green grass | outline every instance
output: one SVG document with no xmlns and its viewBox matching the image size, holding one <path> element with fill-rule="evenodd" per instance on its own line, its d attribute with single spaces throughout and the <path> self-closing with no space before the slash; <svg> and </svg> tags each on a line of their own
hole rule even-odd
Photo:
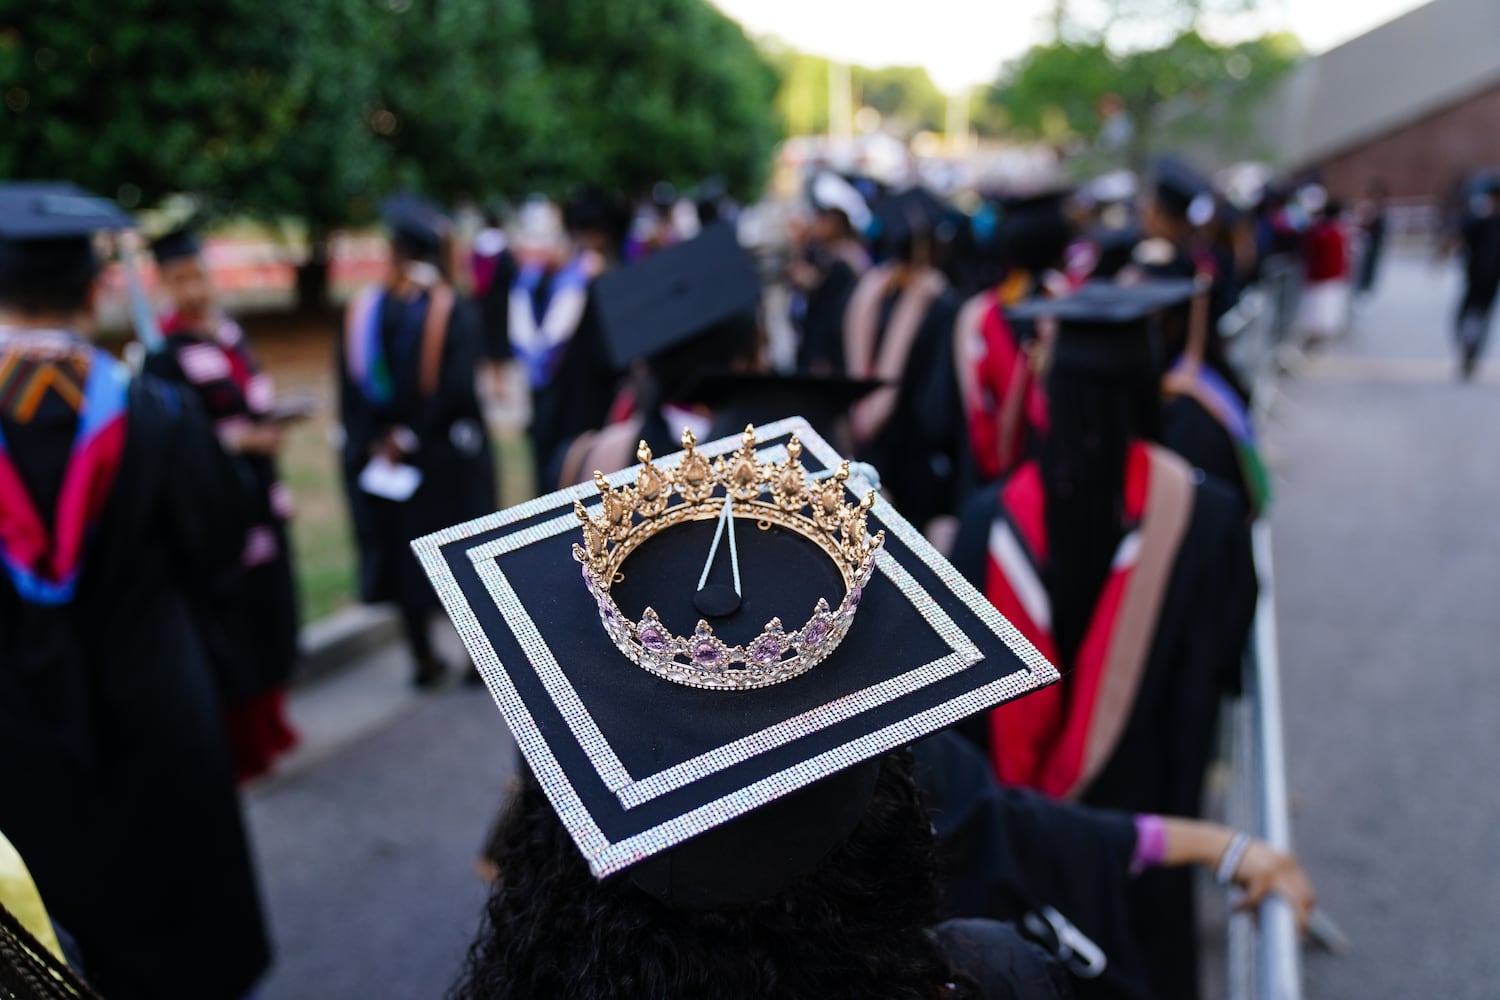
<svg viewBox="0 0 1500 1000">
<path fill-rule="evenodd" d="M 317 620 L 357 600 L 355 557 L 352 534 L 335 453 L 329 441 L 329 423 L 321 419 L 303 424 L 289 432 L 281 463 L 281 474 L 296 496 L 297 508 L 292 527 L 292 541 L 296 558 L 303 622 Z M 510 506 L 531 496 L 533 478 L 528 444 L 523 434 L 509 429 L 496 435 L 494 447 L 499 478 L 501 506 Z"/>
</svg>

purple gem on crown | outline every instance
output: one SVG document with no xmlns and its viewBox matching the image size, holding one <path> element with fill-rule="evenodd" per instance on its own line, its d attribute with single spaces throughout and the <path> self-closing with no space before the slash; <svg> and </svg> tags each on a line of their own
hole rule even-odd
<svg viewBox="0 0 1500 1000">
<path fill-rule="evenodd" d="M 724 652 L 716 643 L 709 639 L 699 639 L 692 644 L 691 651 L 691 657 L 696 664 L 707 669 L 714 669 L 720 667 L 723 663 L 725 656 Z"/>
<path fill-rule="evenodd" d="M 664 630 L 660 626 L 652 624 L 640 629 L 639 636 L 641 643 L 647 650 L 655 654 L 663 654 L 668 647 L 668 639 Z"/>
</svg>

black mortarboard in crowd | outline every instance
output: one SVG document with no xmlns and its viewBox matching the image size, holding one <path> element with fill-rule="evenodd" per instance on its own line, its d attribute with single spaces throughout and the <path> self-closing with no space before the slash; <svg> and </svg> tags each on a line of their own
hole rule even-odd
<svg viewBox="0 0 1500 1000">
<path fill-rule="evenodd" d="M 159 266 L 174 260 L 197 257 L 202 251 L 201 241 L 193 228 L 183 225 L 162 235 L 151 242 L 150 250 Z"/>
<path fill-rule="evenodd" d="M 0 286 L 7 297 L 45 300 L 51 288 L 65 289 L 72 297 L 83 293 L 97 268 L 92 237 L 99 232 L 132 228 L 134 220 L 114 203 L 66 182 L 14 182 L 0 184 Z"/>
<path fill-rule="evenodd" d="M 614 239 L 622 239 L 629 225 L 629 211 L 622 198 L 616 194 L 594 185 L 580 185 L 571 192 L 563 207 L 563 220 L 565 229 L 572 234 L 593 232 L 604 233 Z"/>
<path fill-rule="evenodd" d="M 868 806 L 882 754 L 1058 679 L 1056 671 L 883 499 L 873 495 L 867 523 L 844 536 L 866 542 L 883 530 L 884 549 L 855 557 L 861 568 L 846 578 L 831 551 L 805 527 L 814 507 L 773 503 L 769 487 L 828 490 L 835 504 L 859 505 L 871 484 L 825 478 L 841 457 L 801 419 L 759 428 L 750 460 L 738 435 L 607 477 L 608 497 L 593 484 L 574 487 L 421 539 L 413 545 L 541 786 L 596 877 L 627 871 L 635 883 L 672 906 L 700 909 L 739 905 L 772 895 L 809 871 L 850 834 Z M 737 574 L 740 595 L 703 635 L 698 586 L 722 587 Z M 709 559 L 728 483 L 738 494 L 727 529 L 733 536 Z M 681 487 L 707 484 L 705 504 L 680 517 Z M 573 550 L 580 541 L 585 564 L 628 548 L 624 561 L 581 572 Z M 752 659 L 770 673 L 751 685 L 740 679 Z M 672 505 L 645 516 L 630 505 L 655 498 Z M 595 535 L 581 531 L 574 504 L 582 504 Z M 818 661 L 802 659 L 808 643 L 827 654 Z M 784 634 L 762 631 L 773 616 L 785 624 Z M 649 521 L 660 529 L 641 540 L 640 525 Z M 738 645 L 727 661 L 718 642 Z M 833 610 L 809 615 L 822 598 Z"/>
<path fill-rule="evenodd" d="M 1161 156 L 1152 162 L 1151 182 L 1156 201 L 1168 215 L 1187 220 L 1195 214 L 1195 205 L 1206 205 L 1211 215 L 1213 193 L 1212 184 L 1205 176 L 1179 158 L 1172 156 Z M 1208 220 L 1194 221 L 1195 225 Z"/>
<path fill-rule="evenodd" d="M 1067 204 L 1073 193 L 1071 188 L 1053 187 L 1003 195 L 998 199 L 999 215 L 996 238 L 1001 257 L 1014 266 L 1036 273 L 1060 265 L 1064 253 L 1075 236 L 1073 225 L 1067 214 Z"/>
<path fill-rule="evenodd" d="M 1011 308 L 1006 315 L 1017 320 L 1034 322 L 1046 316 L 1058 321 L 1057 333 L 1049 361 L 1053 368 L 1124 375 L 1160 372 L 1159 352 L 1153 319 L 1161 312 L 1189 301 L 1195 292 L 1195 282 L 1189 279 L 1147 280 L 1125 285 L 1102 281 L 1088 282 L 1072 294 L 1058 299 L 1032 299 Z"/>
<path fill-rule="evenodd" d="M 949 207 L 929 191 L 919 186 L 901 192 L 884 195 L 873 204 L 872 213 L 874 218 L 873 237 L 881 257 L 900 257 L 908 254 L 915 239 L 942 239 L 942 228 L 951 221 Z"/>
<path fill-rule="evenodd" d="M 733 226 L 723 222 L 707 227 L 695 238 L 665 248 L 640 261 L 602 275 L 592 288 L 604 338 L 614 365 L 622 367 L 671 349 L 734 318 L 756 315 L 761 289 L 750 257 L 739 244 Z"/>
<path fill-rule="evenodd" d="M 381 202 L 381 216 L 390 232 L 392 243 L 401 251 L 419 259 L 436 262 L 441 255 L 443 241 L 451 226 L 449 219 L 439 206 L 427 199 L 410 192 L 402 192 L 388 197 Z"/>
</svg>

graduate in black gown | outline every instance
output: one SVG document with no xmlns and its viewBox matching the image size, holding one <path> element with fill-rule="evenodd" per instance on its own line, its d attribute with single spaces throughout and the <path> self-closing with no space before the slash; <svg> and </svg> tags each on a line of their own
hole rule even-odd
<svg viewBox="0 0 1500 1000">
<path fill-rule="evenodd" d="M 797 359 L 798 371 L 824 375 L 844 372 L 843 339 L 843 316 L 858 279 L 870 268 L 871 260 L 861 238 L 872 218 L 868 204 L 852 184 L 830 171 L 820 171 L 808 182 L 807 199 L 814 214 L 799 257 L 788 264 L 787 277 L 793 289 L 791 308 L 794 325 L 800 336 Z"/>
<path fill-rule="evenodd" d="M 1269 479 L 1261 459 L 1249 413 L 1249 394 L 1228 361 L 1218 323 L 1235 301 L 1236 275 L 1222 269 L 1209 248 L 1195 241 L 1194 232 L 1212 220 L 1216 205 L 1210 181 L 1182 162 L 1165 156 L 1156 163 L 1151 196 L 1145 202 L 1144 222 L 1148 238 L 1137 247 L 1135 271 L 1154 277 L 1196 280 L 1201 287 L 1197 312 L 1185 306 L 1174 310 L 1165 328 L 1164 359 L 1167 373 L 1163 385 L 1167 399 L 1161 441 L 1196 466 L 1236 489 L 1248 518 L 1260 515 L 1270 501 Z"/>
<path fill-rule="evenodd" d="M 471 292 L 478 305 L 484 337 L 484 357 L 493 365 L 502 364 L 513 356 L 509 338 L 509 294 L 519 267 L 503 226 L 502 214 L 497 206 L 485 211 L 485 226 L 475 236 L 469 255 Z"/>
<path fill-rule="evenodd" d="M 587 185 L 575 191 L 563 209 L 569 244 L 562 260 L 529 262 L 521 265 L 511 286 L 509 321 L 510 347 L 524 366 L 532 392 L 532 415 L 528 430 L 539 492 L 558 480 L 562 449 L 579 434 L 604 424 L 619 381 L 604 348 L 591 289 L 596 280 L 618 264 L 625 223 L 625 210 L 616 195 Z"/>
<path fill-rule="evenodd" d="M 1087 285 L 1074 296 L 1017 310 L 1025 317 L 1048 314 L 1060 323 L 1048 371 L 1049 432 L 1039 460 L 1021 465 L 1001 485 L 978 493 L 964 511 L 954 552 L 955 565 L 1064 673 L 1062 684 L 990 714 L 986 738 L 1000 779 L 1097 806 L 1176 816 L 1197 816 L 1219 700 L 1235 683 L 1254 608 L 1256 586 L 1244 509 L 1225 485 L 1197 475 L 1181 458 L 1154 443 L 1160 432 L 1159 365 L 1154 316 L 1191 295 L 1191 282 L 1131 286 Z M 1162 996 L 1194 996 L 1197 988 L 1190 879 L 1178 872 L 1152 872 L 1131 887 L 1131 916 L 1139 929 L 1153 988 Z"/>
<path fill-rule="evenodd" d="M 1317 899 L 1310 881 L 1295 857 L 1220 824 L 1182 818 L 1093 807 L 1053 799 L 1029 789 L 1000 786 L 984 753 L 952 729 L 914 744 L 914 772 L 937 839 L 943 916 L 997 919 L 1015 924 L 1068 968 L 1079 1000 L 1153 1000 L 1168 994 L 1153 992 L 1137 926 L 1133 923 L 1129 900 L 1135 880 L 1151 870 L 1197 866 L 1212 871 L 1222 885 L 1235 885 L 1243 891 L 1242 905 L 1253 908 L 1270 893 L 1287 900 L 1304 924 Z"/>
<path fill-rule="evenodd" d="M 298 740 L 285 715 L 285 690 L 297 661 L 300 618 L 290 536 L 291 495 L 277 472 L 277 456 L 282 444 L 282 427 L 270 376 L 262 371 L 241 328 L 218 308 L 210 274 L 195 233 L 179 229 L 156 240 L 151 246 L 171 307 L 161 319 L 164 349 L 147 354 L 145 370 L 194 394 L 215 426 L 216 436 L 240 472 L 254 516 L 245 537 L 239 568 L 199 582 L 192 588 L 193 607 L 218 678 L 237 779 L 245 781 L 269 772 L 278 756 L 291 750 Z"/>
<path fill-rule="evenodd" d="M 738 243 L 733 226 L 719 222 L 690 240 L 668 247 L 601 278 L 595 290 L 600 332 L 611 362 L 621 370 L 631 370 L 632 413 L 624 420 L 577 435 L 568 445 L 559 466 L 559 487 L 588 480 L 595 468 L 609 473 L 634 463 L 638 443 L 644 439 L 658 454 L 674 450 L 685 426 L 701 437 L 709 433 L 714 418 L 693 390 L 704 374 L 728 369 L 759 370 L 764 347 L 758 317 L 760 289 L 751 258 Z"/>
<path fill-rule="evenodd" d="M 432 649 L 428 620 L 439 605 L 410 550 L 410 540 L 446 525 L 480 516 L 495 507 L 495 472 L 489 437 L 475 389 L 476 370 L 482 356 L 482 334 L 470 304 L 459 300 L 439 269 L 446 221 L 435 208 L 408 195 L 386 203 L 393 258 L 390 276 L 384 284 L 365 289 L 350 305 L 339 350 L 340 402 L 344 434 L 342 469 L 359 551 L 360 598 L 367 603 L 395 603 L 414 662 L 414 683 L 423 688 L 439 684 L 447 669 Z"/>
<path fill-rule="evenodd" d="M 185 582 L 238 566 L 250 517 L 236 471 L 216 440 L 193 395 L 149 377 L 136 378 L 88 340 L 97 269 L 89 233 L 129 224 L 114 206 L 64 184 L 0 185 L 0 508 L 0 782 L 0 828 L 23 855 L 51 914 L 77 940 L 88 979 L 103 995 L 119 1000 L 240 1000 L 269 964 L 269 946 L 220 720 L 218 692 L 184 592 Z"/>
<path fill-rule="evenodd" d="M 852 419 L 858 458 L 878 468 L 883 488 L 908 519 L 923 529 L 937 516 L 954 513 L 960 474 L 957 466 L 967 453 L 953 359 L 953 329 L 961 301 L 934 263 L 943 208 L 929 193 L 916 189 L 884 197 L 874 208 L 879 227 L 878 248 L 883 261 L 862 276 L 846 307 L 843 324 L 844 373 L 851 378 L 876 378 L 889 384 L 854 407 Z"/>
</svg>

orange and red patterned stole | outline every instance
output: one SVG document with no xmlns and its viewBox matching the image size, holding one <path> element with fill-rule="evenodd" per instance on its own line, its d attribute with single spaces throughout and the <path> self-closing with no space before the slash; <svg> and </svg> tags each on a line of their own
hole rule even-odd
<svg viewBox="0 0 1500 1000">
<path fill-rule="evenodd" d="M 124 447 L 130 374 L 118 361 L 67 331 L 0 331 L 0 451 L 0 562 L 19 596 L 28 603 L 63 606 L 73 599 L 89 540 L 112 489 Z M 13 459 L 4 430 L 5 422 L 22 429 L 31 424 L 54 398 L 76 415 L 76 430 L 50 525 L 37 506 Z"/>
</svg>

